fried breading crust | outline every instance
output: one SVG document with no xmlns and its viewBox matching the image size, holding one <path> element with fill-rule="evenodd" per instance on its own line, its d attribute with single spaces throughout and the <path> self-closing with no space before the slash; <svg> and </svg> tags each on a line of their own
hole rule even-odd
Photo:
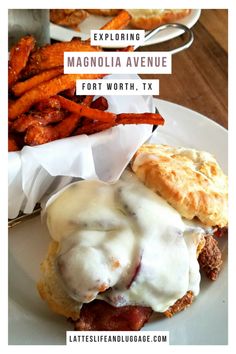
<svg viewBox="0 0 236 354">
<path fill-rule="evenodd" d="M 170 306 L 168 310 L 164 312 L 165 316 L 170 318 L 171 317 L 175 314 L 183 310 L 187 307 L 191 305 L 193 301 L 194 297 L 192 291 L 188 291 L 182 298 L 176 301 L 174 305 Z"/>
<path fill-rule="evenodd" d="M 88 12 L 84 10 L 80 9 L 51 9 L 50 12 L 50 21 L 56 24 L 63 26 L 68 27 L 72 29 L 79 30 L 78 25 L 82 22 L 89 16 Z"/>
<path fill-rule="evenodd" d="M 198 260 L 200 267 L 206 274 L 208 278 L 212 280 L 216 280 L 220 271 L 222 263 L 223 263 L 222 259 L 222 255 L 220 250 L 218 246 L 218 242 L 213 238 L 214 237 L 210 235 L 205 237 L 205 245 L 203 249 L 198 258 Z"/>
</svg>

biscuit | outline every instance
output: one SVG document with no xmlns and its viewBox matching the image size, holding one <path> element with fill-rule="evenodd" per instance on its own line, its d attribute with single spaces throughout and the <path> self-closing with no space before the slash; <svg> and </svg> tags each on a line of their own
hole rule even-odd
<svg viewBox="0 0 236 354">
<path fill-rule="evenodd" d="M 59 272 L 57 271 L 56 260 L 59 249 L 59 243 L 54 241 L 50 243 L 47 256 L 41 265 L 41 272 L 42 276 L 40 280 L 37 285 L 37 288 L 42 299 L 47 302 L 50 309 L 58 314 L 62 315 L 68 318 L 75 320 L 79 319 L 80 314 L 81 304 L 69 297 L 67 293 L 64 289 L 63 284 L 59 276 Z"/>
<path fill-rule="evenodd" d="M 132 10 L 128 9 L 127 11 L 131 14 L 132 18 L 129 25 L 135 28 L 147 30 L 151 30 L 163 24 L 173 22 L 187 16 L 191 13 L 191 9 L 136 9 Z"/>
<path fill-rule="evenodd" d="M 228 193 L 228 179 L 213 156 L 209 153 L 192 149 L 171 147 L 166 145 L 150 145 L 146 144 L 139 149 L 134 156 L 131 162 L 132 169 L 143 183 L 161 196 L 179 212 L 184 217 L 190 220 L 196 217 L 205 225 L 223 227 L 227 226 L 228 220 L 228 209 L 227 205 Z"/>
</svg>

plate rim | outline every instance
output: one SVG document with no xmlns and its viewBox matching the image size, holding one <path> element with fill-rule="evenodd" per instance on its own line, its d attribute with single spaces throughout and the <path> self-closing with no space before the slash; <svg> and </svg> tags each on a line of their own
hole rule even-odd
<svg viewBox="0 0 236 354">
<path fill-rule="evenodd" d="M 212 119 L 208 117 L 203 114 L 196 111 L 192 109 L 181 105 L 177 103 L 166 100 L 153 97 L 154 103 L 159 101 L 163 103 L 163 102 L 166 103 L 170 104 L 174 106 L 177 106 L 178 108 L 186 110 L 190 112 L 191 114 L 198 115 L 204 120 L 208 122 L 211 125 L 216 127 L 214 128 L 220 129 L 225 133 L 228 135 L 229 132 L 227 128 L 224 127 L 220 124 L 216 122 Z"/>
</svg>

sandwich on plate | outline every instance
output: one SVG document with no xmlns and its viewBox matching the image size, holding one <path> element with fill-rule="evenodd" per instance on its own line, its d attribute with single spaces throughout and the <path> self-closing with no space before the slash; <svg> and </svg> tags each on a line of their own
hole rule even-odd
<svg viewBox="0 0 236 354">
<path fill-rule="evenodd" d="M 227 229 L 227 178 L 213 156 L 208 153 L 185 148 L 179 148 L 162 145 L 143 145 L 136 153 L 130 164 L 116 183 L 111 184 L 93 180 L 85 180 L 72 183 L 48 200 L 45 210 L 45 217 L 52 240 L 46 257 L 41 266 L 42 275 L 38 283 L 39 293 L 53 311 L 71 320 L 74 324 L 75 330 L 140 330 L 149 319 L 154 312 L 170 317 L 196 301 L 199 294 L 201 277 L 200 270 L 204 270 L 209 278 L 213 280 L 217 278 L 222 262 L 221 252 L 216 239 Z"/>
<path fill-rule="evenodd" d="M 150 30 L 155 28 L 161 25 L 166 23 L 175 22 L 187 16 L 191 13 L 191 9 L 125 9 L 131 15 L 131 19 L 129 25 L 131 27 L 139 29 Z M 114 9 L 88 9 L 87 12 L 94 15 L 103 16 L 115 16 L 122 10 Z"/>
<path fill-rule="evenodd" d="M 132 17 L 129 25 L 135 28 L 147 30 L 151 30 L 163 24 L 169 23 L 171 22 L 175 22 L 187 16 L 191 13 L 191 9 L 131 9 L 126 10 L 129 12 Z"/>
</svg>

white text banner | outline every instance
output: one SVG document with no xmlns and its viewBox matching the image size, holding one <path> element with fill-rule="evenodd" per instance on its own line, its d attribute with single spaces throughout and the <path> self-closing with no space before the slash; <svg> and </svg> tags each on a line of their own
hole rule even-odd
<svg viewBox="0 0 236 354">
<path fill-rule="evenodd" d="M 128 80 L 122 79 L 116 80 L 76 80 L 76 94 L 79 95 L 159 95 L 159 80 L 146 80 L 130 79 Z"/>
<path fill-rule="evenodd" d="M 100 45 L 98 46 L 112 47 L 114 48 L 118 46 L 128 46 L 141 45 L 144 43 L 145 37 L 145 31 L 143 30 L 91 30 L 91 45 L 96 46 Z"/>
<path fill-rule="evenodd" d="M 113 348 L 114 344 L 119 345 L 121 348 L 130 349 L 134 346 L 138 348 L 142 347 L 142 349 L 149 350 L 152 348 L 156 350 L 157 346 L 165 346 L 169 345 L 169 331 L 150 331 L 140 332 L 114 331 L 110 332 L 102 331 L 85 331 L 81 332 L 75 331 L 66 331 L 66 342 L 67 346 L 77 345 L 80 349 L 84 348 L 85 349 L 89 347 L 91 348 L 98 349 L 98 347 L 106 349 L 110 346 L 111 350 Z"/>
<path fill-rule="evenodd" d="M 64 74 L 89 74 L 93 73 L 102 74 L 171 74 L 172 65 L 171 64 L 171 54 L 168 52 L 64 52 Z"/>
</svg>

